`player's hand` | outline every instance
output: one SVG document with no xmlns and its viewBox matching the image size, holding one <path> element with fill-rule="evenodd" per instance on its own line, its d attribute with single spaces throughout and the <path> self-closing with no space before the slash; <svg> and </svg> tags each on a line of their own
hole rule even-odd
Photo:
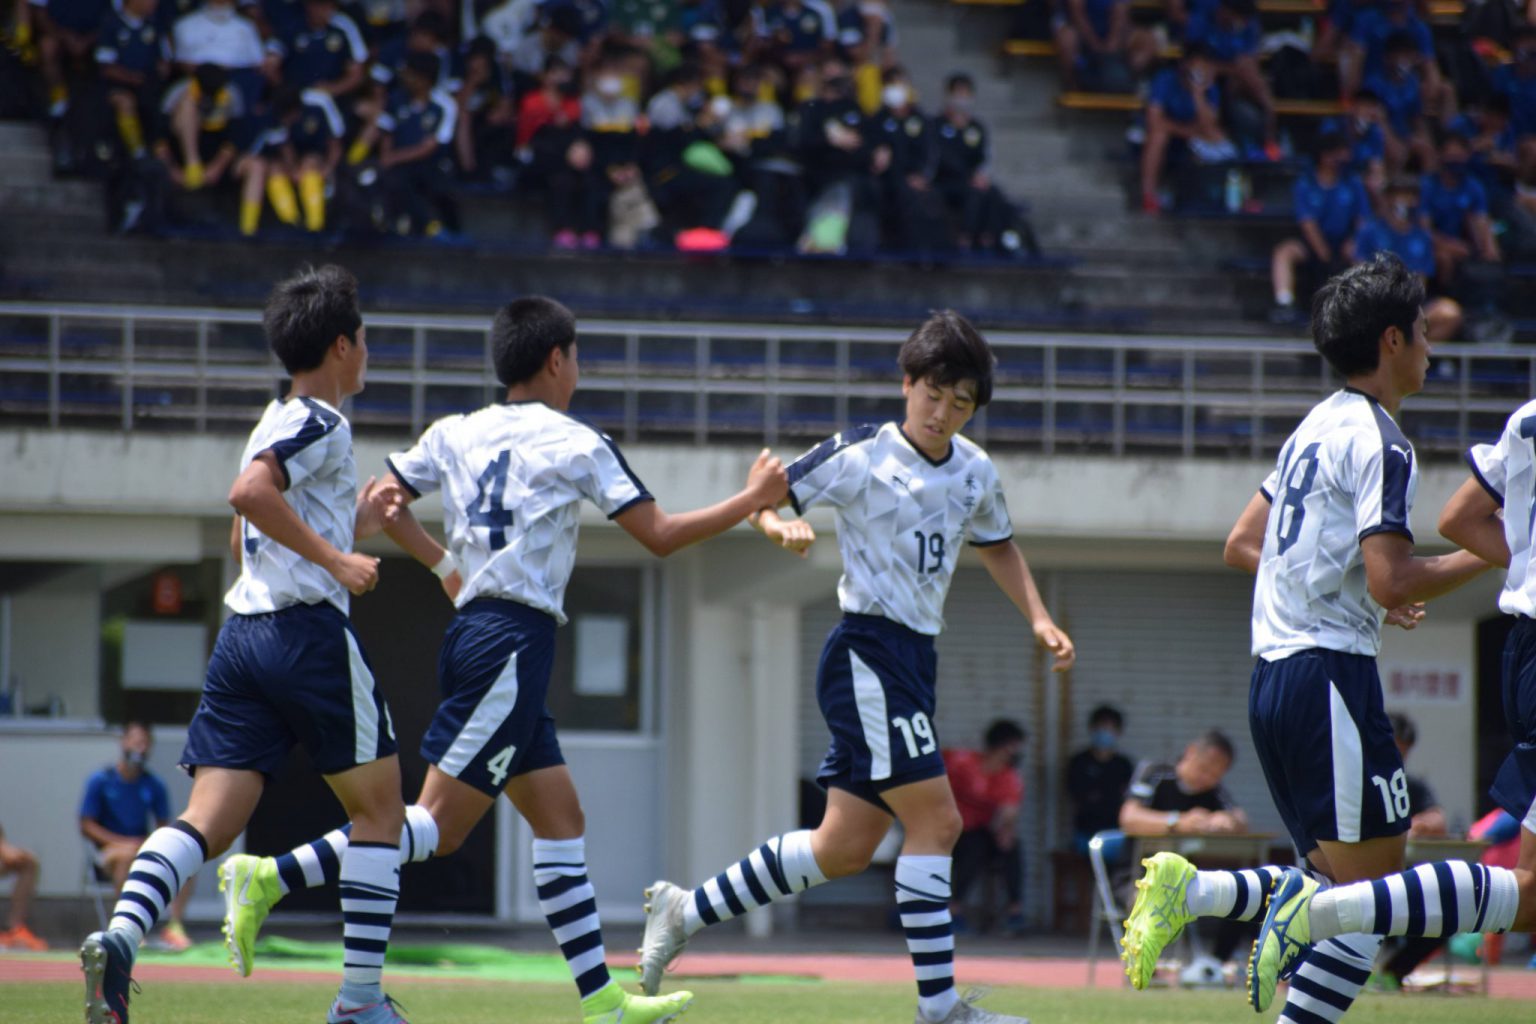
<svg viewBox="0 0 1536 1024">
<path fill-rule="evenodd" d="M 1076 654 L 1074 645 L 1067 634 L 1052 622 L 1046 621 L 1034 626 L 1034 633 L 1038 644 L 1050 652 L 1055 659 L 1052 668 L 1052 672 L 1066 672 L 1075 662 Z"/>
<path fill-rule="evenodd" d="M 1405 630 L 1413 630 L 1424 618 L 1426 614 L 1424 602 L 1416 602 L 1388 610 L 1385 620 L 1386 624 L 1397 626 Z"/>
<path fill-rule="evenodd" d="M 405 503 L 403 491 L 394 480 L 382 482 L 372 476 L 358 493 L 354 536 L 358 539 L 366 538 L 386 528 L 397 520 Z"/>
<path fill-rule="evenodd" d="M 799 519 L 787 520 L 780 519 L 778 523 L 771 531 L 771 539 L 785 549 L 805 558 L 816 537 L 814 530 L 809 523 Z"/>
<path fill-rule="evenodd" d="M 1211 812 L 1203 808 L 1196 807 L 1186 811 L 1182 812 L 1174 828 L 1175 832 L 1187 834 L 1205 832 L 1210 831 Z"/>
<path fill-rule="evenodd" d="M 764 448 L 757 457 L 749 471 L 746 488 L 758 501 L 759 507 L 777 507 L 788 494 L 788 485 L 787 474 L 780 459 L 772 455 L 768 448 Z"/>
<path fill-rule="evenodd" d="M 1239 823 L 1236 817 L 1227 812 L 1213 812 L 1207 820 L 1205 830 L 1212 832 L 1234 833 L 1240 831 Z"/>
<path fill-rule="evenodd" d="M 451 601 L 456 601 L 463 584 L 462 578 L 459 571 L 456 569 L 441 580 L 441 586 Z"/>
<path fill-rule="evenodd" d="M 372 590 L 377 585 L 379 558 L 355 552 L 341 554 L 330 569 L 331 575 L 341 583 L 354 595 L 362 595 Z"/>
</svg>

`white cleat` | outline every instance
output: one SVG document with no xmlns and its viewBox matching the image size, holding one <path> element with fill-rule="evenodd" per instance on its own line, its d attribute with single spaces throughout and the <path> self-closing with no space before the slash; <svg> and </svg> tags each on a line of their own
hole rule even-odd
<svg viewBox="0 0 1536 1024">
<path fill-rule="evenodd" d="M 663 975 L 687 945 L 688 939 L 684 924 L 684 908 L 692 893 L 664 880 L 659 880 L 645 891 L 647 914 L 639 962 L 636 969 L 640 976 L 641 989 L 648 997 L 658 994 Z"/>
<path fill-rule="evenodd" d="M 977 1007 L 975 1003 L 985 996 L 985 991 L 978 989 L 971 989 L 959 1000 L 940 1024 L 1030 1024 L 1029 1019 L 994 1012 Z M 915 1024 L 929 1024 L 919 1010 L 915 1018 Z"/>
</svg>

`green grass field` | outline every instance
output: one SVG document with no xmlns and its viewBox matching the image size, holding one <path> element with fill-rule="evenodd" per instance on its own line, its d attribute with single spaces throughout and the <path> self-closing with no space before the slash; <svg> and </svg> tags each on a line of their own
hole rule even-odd
<svg viewBox="0 0 1536 1024">
<path fill-rule="evenodd" d="M 691 985 L 698 998 L 684 1020 L 688 1024 L 905 1024 L 913 1018 L 914 995 L 904 987 L 847 983 L 702 981 Z M 1028 1015 L 1038 1024 L 1234 1024 L 1258 1020 L 1236 991 L 1195 993 L 994 989 L 982 1004 L 1004 1012 Z M 319 1024 L 335 988 L 327 982 L 284 984 L 153 983 L 133 1000 L 133 1024 Z M 569 985 L 409 981 L 394 990 L 414 1024 L 577 1024 L 576 1005 Z M 1494 1024 L 1531 1020 L 1531 1007 L 1518 1001 L 1430 995 L 1367 995 L 1350 1011 L 1349 1024 Z M 78 1021 L 83 989 L 77 983 L 24 983 L 0 985 L 0 1020 L 7 1024 L 55 1024 Z"/>
</svg>

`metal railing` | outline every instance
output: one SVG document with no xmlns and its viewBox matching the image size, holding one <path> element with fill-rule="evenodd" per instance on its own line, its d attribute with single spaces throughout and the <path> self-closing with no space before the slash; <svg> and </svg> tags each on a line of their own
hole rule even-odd
<svg viewBox="0 0 1536 1024">
<path fill-rule="evenodd" d="M 1277 449 L 1303 413 L 1337 382 L 1307 342 L 995 332 L 988 337 L 999 359 L 993 400 L 966 432 L 988 446 L 1062 452 L 1266 455 Z M 775 443 L 822 437 L 849 423 L 896 416 L 902 409 L 895 358 L 903 336 L 891 330 L 704 323 L 593 321 L 581 324 L 579 355 L 583 376 L 574 409 L 621 439 Z M 0 425 L 83 426 L 131 431 L 246 431 L 286 381 L 265 343 L 256 311 L 0 303 Z M 475 408 L 499 397 L 485 317 L 378 315 L 367 317 L 370 360 L 367 389 L 347 409 L 357 433 L 416 434 L 438 416 Z M 1426 454 L 1452 452 L 1496 435 L 1510 411 L 1536 393 L 1536 349 L 1447 345 L 1436 352 L 1428 386 L 1406 409 L 1404 428 Z"/>
</svg>

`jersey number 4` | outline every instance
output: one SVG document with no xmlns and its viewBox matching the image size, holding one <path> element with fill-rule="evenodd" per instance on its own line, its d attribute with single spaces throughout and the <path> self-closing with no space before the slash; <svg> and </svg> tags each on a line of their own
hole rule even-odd
<svg viewBox="0 0 1536 1024">
<path fill-rule="evenodd" d="M 489 547 L 493 552 L 504 548 L 507 544 L 505 529 L 513 523 L 512 512 L 502 505 L 511 452 L 502 450 L 478 478 L 476 496 L 466 510 L 467 521 L 472 526 L 488 527 L 489 531 Z"/>
<path fill-rule="evenodd" d="M 1316 455 L 1321 443 L 1313 442 L 1305 447 L 1298 458 L 1293 462 L 1287 460 L 1282 467 L 1279 482 L 1283 495 L 1277 493 L 1276 497 L 1282 504 L 1276 519 L 1276 534 L 1278 553 L 1283 555 L 1299 538 L 1304 518 L 1304 501 L 1312 488 L 1318 468 Z"/>
</svg>

